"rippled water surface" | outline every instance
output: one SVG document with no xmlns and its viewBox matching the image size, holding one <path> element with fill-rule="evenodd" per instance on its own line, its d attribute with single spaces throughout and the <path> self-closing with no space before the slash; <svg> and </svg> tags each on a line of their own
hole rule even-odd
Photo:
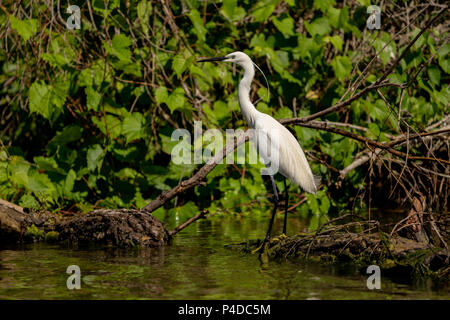
<svg viewBox="0 0 450 320">
<path fill-rule="evenodd" d="M 259 222 L 248 218 L 240 220 L 200 221 L 186 229 L 176 236 L 172 245 L 156 249 L 121 249 L 100 247 L 75 249 L 58 245 L 38 244 L 0 248 L 0 299 L 450 299 L 450 288 L 443 286 L 437 286 L 429 281 L 419 283 L 399 282 L 394 279 L 382 278 L 382 290 L 368 290 L 366 286 L 367 276 L 349 268 L 321 266 L 283 261 L 262 266 L 256 255 L 244 254 L 224 246 L 262 237 L 266 226 L 266 221 Z M 77 265 L 81 268 L 82 281 L 80 290 L 68 290 L 66 284 L 68 276 L 66 270 L 69 265 Z M 289 223 L 291 235 L 302 226 L 294 220 Z"/>
</svg>

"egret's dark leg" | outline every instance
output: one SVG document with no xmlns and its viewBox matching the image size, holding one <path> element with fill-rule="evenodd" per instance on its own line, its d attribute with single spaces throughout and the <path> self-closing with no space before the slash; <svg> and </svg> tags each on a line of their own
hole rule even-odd
<svg viewBox="0 0 450 320">
<path fill-rule="evenodd" d="M 276 212 L 278 205 L 279 199 L 276 185 L 274 179 L 275 178 L 271 175 L 270 177 L 272 184 L 274 195 L 274 206 L 269 224 L 268 230 L 265 238 L 263 244 L 270 239 L 271 230 L 274 222 Z"/>
<path fill-rule="evenodd" d="M 284 178 L 283 181 L 284 181 L 285 195 L 285 210 L 284 221 L 283 230 L 283 234 L 286 235 L 287 218 L 288 202 L 288 191 L 286 182 L 286 178 Z"/>
<path fill-rule="evenodd" d="M 268 230 L 264 239 L 261 245 L 259 246 L 254 250 L 251 252 L 254 253 L 259 252 L 260 256 L 260 258 L 264 250 L 266 244 L 270 238 L 271 232 L 273 225 L 278 205 L 279 201 L 279 198 L 277 188 L 275 183 L 274 178 L 271 174 L 270 177 L 273 189 L 274 197 L 274 206 L 269 224 Z"/>
</svg>

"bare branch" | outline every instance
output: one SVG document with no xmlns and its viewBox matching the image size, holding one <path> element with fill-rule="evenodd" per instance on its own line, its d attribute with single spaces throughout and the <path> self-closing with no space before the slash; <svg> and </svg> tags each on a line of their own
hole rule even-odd
<svg viewBox="0 0 450 320">
<path fill-rule="evenodd" d="M 196 215 L 197 216 L 192 217 L 180 225 L 173 229 L 174 230 L 169 231 L 169 235 L 172 236 L 173 236 L 191 224 L 196 221 L 200 219 L 205 218 L 206 213 L 208 213 L 208 210 L 203 210 L 203 211 Z"/>
</svg>

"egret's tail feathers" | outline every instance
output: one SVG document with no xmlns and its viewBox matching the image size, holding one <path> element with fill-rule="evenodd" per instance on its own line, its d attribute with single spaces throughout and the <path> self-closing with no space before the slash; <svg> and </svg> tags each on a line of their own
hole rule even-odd
<svg viewBox="0 0 450 320">
<path fill-rule="evenodd" d="M 310 182 L 306 185 L 302 185 L 303 189 L 307 192 L 312 194 L 316 194 L 317 190 L 321 183 L 321 177 L 316 175 L 312 175 L 313 177 L 313 179 L 308 181 Z"/>
<path fill-rule="evenodd" d="M 314 183 L 316 187 L 316 189 L 320 186 L 321 182 L 321 176 L 315 175 L 313 175 L 314 179 Z"/>
<path fill-rule="evenodd" d="M 299 181 L 297 180 L 298 181 L 292 180 L 294 181 L 299 185 L 300 185 L 303 190 L 307 192 L 315 195 L 321 182 L 321 178 L 322 177 L 311 174 Z"/>
</svg>

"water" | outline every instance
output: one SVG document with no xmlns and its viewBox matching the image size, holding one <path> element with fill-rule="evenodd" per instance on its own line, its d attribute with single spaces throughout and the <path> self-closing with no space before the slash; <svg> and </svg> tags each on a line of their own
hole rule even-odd
<svg viewBox="0 0 450 320">
<path fill-rule="evenodd" d="M 262 266 L 255 255 L 244 254 L 223 246 L 262 237 L 267 223 L 245 218 L 240 220 L 230 219 L 202 220 L 189 227 L 176 236 L 172 245 L 155 249 L 124 249 L 96 247 L 78 249 L 40 243 L 17 247 L 0 248 L 0 299 L 450 299 L 450 288 L 436 287 L 429 281 L 421 283 L 399 283 L 392 279 L 382 278 L 382 290 L 368 290 L 366 286 L 366 276 L 348 268 L 324 266 L 284 261 Z M 69 265 L 77 265 L 81 268 L 82 281 L 80 290 L 68 290 L 66 284 L 67 277 L 66 270 Z M 302 227 L 298 220 L 290 219 L 288 234 Z M 281 220 L 276 226 L 279 232 Z"/>
</svg>

